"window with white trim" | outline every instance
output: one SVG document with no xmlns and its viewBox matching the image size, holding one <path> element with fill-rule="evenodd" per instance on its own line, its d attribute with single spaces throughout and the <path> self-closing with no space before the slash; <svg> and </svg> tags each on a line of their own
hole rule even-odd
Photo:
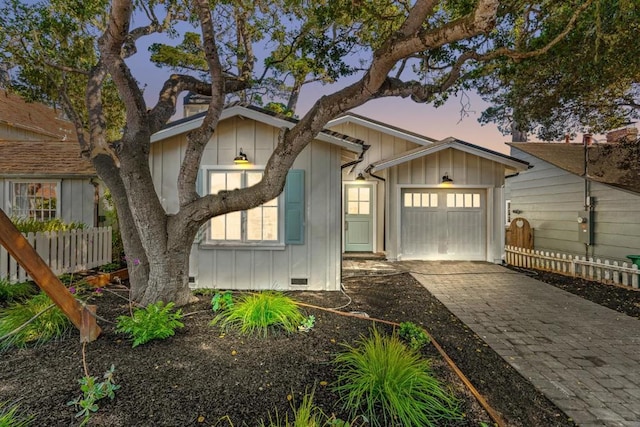
<svg viewBox="0 0 640 427">
<path fill-rule="evenodd" d="M 280 225 L 279 200 L 276 198 L 255 208 L 245 211 L 233 212 L 212 218 L 209 224 L 208 240 L 212 243 L 235 243 L 240 244 L 247 243 L 258 244 L 262 243 L 271 244 L 278 243 L 280 239 L 279 235 Z M 216 194 L 223 190 L 231 190 L 249 187 L 259 182 L 263 176 L 263 171 L 247 170 L 233 170 L 229 171 L 208 171 L 209 193 Z"/>
<path fill-rule="evenodd" d="M 438 207 L 438 193 L 408 192 L 404 192 L 404 207 Z"/>
<path fill-rule="evenodd" d="M 16 181 L 11 183 L 11 215 L 17 217 L 34 219 L 40 221 L 45 221 L 58 217 L 58 209 L 59 183 L 56 181 Z"/>
<path fill-rule="evenodd" d="M 447 207 L 452 208 L 452 207 L 459 208 L 481 208 L 481 198 L 479 193 L 448 193 L 447 196 Z"/>
</svg>

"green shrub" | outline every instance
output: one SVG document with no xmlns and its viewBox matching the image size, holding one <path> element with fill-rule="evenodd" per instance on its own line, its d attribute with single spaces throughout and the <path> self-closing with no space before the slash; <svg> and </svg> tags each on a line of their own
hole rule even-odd
<svg viewBox="0 0 640 427">
<path fill-rule="evenodd" d="M 171 302 L 165 305 L 161 300 L 159 302 L 151 304 L 144 308 L 135 308 L 132 316 L 118 316 L 117 321 L 116 332 L 129 334 L 133 339 L 133 347 L 140 345 L 155 339 L 164 339 L 174 335 L 177 328 L 181 328 L 185 325 L 179 320 L 183 317 L 180 309 L 173 313 L 172 310 L 175 304 Z"/>
<path fill-rule="evenodd" d="M 413 350 L 420 350 L 431 341 L 425 330 L 414 323 L 410 322 L 401 322 L 398 332 L 398 336 Z"/>
<path fill-rule="evenodd" d="M 55 218 L 44 221 L 40 221 L 33 218 L 23 218 L 13 217 L 11 220 L 19 231 L 23 233 L 53 231 L 64 231 L 78 229 L 84 229 L 86 226 L 82 223 L 73 222 L 65 223 L 60 218 Z"/>
<path fill-rule="evenodd" d="M 233 296 L 231 291 L 226 291 L 222 293 L 222 292 L 217 291 L 213 296 L 211 301 L 212 311 L 216 312 L 221 309 L 228 308 L 233 306 Z"/>
<path fill-rule="evenodd" d="M 294 332 L 305 321 L 305 317 L 292 299 L 280 293 L 271 291 L 266 291 L 259 293 L 242 295 L 234 305 L 224 307 L 211 323 L 218 324 L 224 328 L 237 328 L 241 334 L 247 335 L 257 334 L 266 338 L 269 331 L 281 329 L 287 332 Z"/>
<path fill-rule="evenodd" d="M 446 420 L 453 420 L 462 418 L 456 400 L 431 374 L 429 362 L 419 356 L 417 352 L 404 345 L 396 335 L 384 336 L 374 329 L 370 337 L 361 339 L 356 347 L 347 346 L 347 351 L 338 355 L 334 360 L 338 377 L 335 388 L 345 408 L 352 415 L 363 414 L 373 426 L 402 425 L 403 427 L 440 425 Z"/>
<path fill-rule="evenodd" d="M 40 293 L 23 302 L 16 302 L 7 307 L 0 310 L 0 338 L 12 332 L 17 331 L 0 342 L 0 350 L 4 350 L 11 346 L 24 347 L 28 344 L 33 343 L 37 344 L 61 337 L 69 331 L 71 323 L 61 310 L 56 306 L 49 308 L 53 303 L 45 293 Z M 44 312 L 34 319 L 35 315 Z"/>
<path fill-rule="evenodd" d="M 18 405 L 10 405 L 6 403 L 0 402 L 0 427 L 26 427 L 31 426 L 33 417 L 30 416 L 28 417 L 23 416 L 18 413 L 19 407 Z"/>
<path fill-rule="evenodd" d="M 31 296 L 36 293 L 37 287 L 31 282 L 10 283 L 10 282 L 4 279 L 0 279 L 0 303 L 5 303 L 15 301 L 23 300 Z"/>
<path fill-rule="evenodd" d="M 72 401 L 67 402 L 67 405 L 75 407 L 78 411 L 75 416 L 82 419 L 80 426 L 84 426 L 89 422 L 91 415 L 100 408 L 96 402 L 108 396 L 112 401 L 115 396 L 115 391 L 119 389 L 121 385 L 116 385 L 113 378 L 115 368 L 112 364 L 110 368 L 103 376 L 104 382 L 99 382 L 98 378 L 87 375 L 78 380 L 80 384 L 82 394 Z"/>
</svg>

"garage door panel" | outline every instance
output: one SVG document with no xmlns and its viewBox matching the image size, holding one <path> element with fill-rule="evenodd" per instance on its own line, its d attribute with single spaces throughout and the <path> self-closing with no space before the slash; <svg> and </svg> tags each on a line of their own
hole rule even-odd
<svg viewBox="0 0 640 427">
<path fill-rule="evenodd" d="M 403 224 L 408 225 L 402 229 L 402 240 L 407 243 L 404 251 L 407 255 L 416 256 L 426 253 L 437 253 L 439 249 L 438 247 L 439 243 L 438 235 L 440 230 L 439 219 L 442 215 L 440 212 L 431 210 L 411 208 L 413 209 L 406 209 L 404 213 Z"/>
<path fill-rule="evenodd" d="M 405 259 L 453 260 L 484 260 L 486 256 L 486 205 L 485 190 L 473 189 L 405 189 L 402 194 L 401 219 L 401 256 Z"/>
<path fill-rule="evenodd" d="M 447 241 L 448 245 L 448 249 L 446 253 L 450 255 L 464 257 L 464 259 L 476 259 L 484 254 L 484 228 L 482 225 L 483 216 L 481 211 L 454 211 L 452 212 L 447 212 L 447 220 L 448 236 Z"/>
</svg>

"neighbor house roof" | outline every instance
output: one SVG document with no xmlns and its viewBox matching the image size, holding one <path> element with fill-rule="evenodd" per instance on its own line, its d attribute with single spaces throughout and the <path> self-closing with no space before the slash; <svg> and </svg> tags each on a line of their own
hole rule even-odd
<svg viewBox="0 0 640 427">
<path fill-rule="evenodd" d="M 0 124 L 4 124 L 10 127 L 35 133 L 41 135 L 41 140 L 68 140 L 77 141 L 75 130 L 73 124 L 69 121 L 63 118 L 60 110 L 56 110 L 41 103 L 31 103 L 27 102 L 18 95 L 0 89 Z"/>
<path fill-rule="evenodd" d="M 78 144 L 65 141 L 0 141 L 0 176 L 18 178 L 53 178 L 76 177 L 89 177 L 96 176 L 96 172 L 89 161 L 80 157 L 80 149 Z"/>
<path fill-rule="evenodd" d="M 299 121 L 297 119 L 280 115 L 274 112 L 257 107 L 238 103 L 234 103 L 225 107 L 220 117 L 220 121 L 236 116 L 246 117 L 279 128 L 284 127 L 291 128 Z M 151 142 L 155 142 L 196 129 L 200 126 L 206 114 L 206 111 L 183 118 L 167 124 L 163 129 L 151 136 Z M 316 137 L 319 140 L 337 145 L 354 152 L 361 152 L 365 145 L 364 141 L 340 133 L 325 129 Z"/>
<path fill-rule="evenodd" d="M 606 144 L 595 144 L 588 146 L 586 153 L 584 144 L 562 143 L 508 143 L 507 145 L 576 175 L 585 176 L 585 152 L 587 156 L 586 173 L 588 179 L 597 182 L 640 193 L 640 141 Z"/>
<path fill-rule="evenodd" d="M 377 171 L 385 169 L 450 148 L 465 152 L 500 163 L 515 170 L 524 170 L 528 168 L 528 163 L 510 156 L 454 138 L 449 137 L 439 141 L 435 142 L 430 145 L 419 147 L 376 162 L 370 165 L 372 171 Z"/>
<path fill-rule="evenodd" d="M 413 142 L 420 145 L 427 145 L 438 141 L 437 140 L 429 137 L 394 126 L 363 116 L 350 112 L 348 112 L 330 121 L 327 125 L 328 127 L 332 127 L 347 123 L 353 123 L 375 130 Z"/>
</svg>

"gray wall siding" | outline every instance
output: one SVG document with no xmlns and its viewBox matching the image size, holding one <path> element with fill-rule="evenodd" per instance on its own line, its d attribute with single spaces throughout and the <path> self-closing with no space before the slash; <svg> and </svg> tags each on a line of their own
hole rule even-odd
<svg viewBox="0 0 640 427">
<path fill-rule="evenodd" d="M 196 279 L 195 286 L 201 288 L 236 289 L 285 289 L 340 290 L 341 261 L 340 238 L 341 213 L 340 148 L 326 143 L 315 141 L 306 148 L 295 161 L 293 169 L 305 169 L 305 196 L 306 202 L 305 245 L 286 245 L 282 248 L 273 249 L 251 248 L 226 248 L 194 243 L 190 259 L 190 275 Z M 205 150 L 202 162 L 203 167 L 220 165 L 233 168 L 233 159 L 241 148 L 247 155 L 252 165 L 264 166 L 277 142 L 278 129 L 252 120 L 234 117 L 221 122 Z M 178 207 L 176 194 L 176 180 L 185 145 L 184 134 L 152 144 L 150 161 L 156 190 L 168 212 L 175 212 Z M 291 285 L 291 278 L 307 279 L 308 286 Z"/>
<path fill-rule="evenodd" d="M 83 223 L 90 227 L 94 226 L 95 211 L 94 200 L 94 188 L 89 179 L 76 178 L 78 179 L 61 179 L 58 198 L 60 218 L 65 222 L 78 222 Z M 1 206 L 7 215 L 11 216 L 10 195 L 11 197 L 11 178 L 0 179 L 0 200 Z M 23 177 L 20 181 L 30 180 L 30 177 Z M 34 183 L 42 179 L 39 178 L 33 178 Z M 49 180 L 56 178 L 46 178 Z"/>
<path fill-rule="evenodd" d="M 518 150 L 512 149 L 513 156 L 527 161 L 535 167 L 505 181 L 511 204 L 511 209 L 522 210 L 520 215 L 512 214 L 512 218 L 519 216 L 526 218 L 534 229 L 534 245 L 537 250 L 560 252 L 583 256 L 587 255 L 587 249 L 584 244 L 578 241 L 578 224 L 576 220 L 579 212 L 584 210 L 584 180 L 580 177 L 563 170 Z M 606 185 L 594 182 L 589 182 L 590 195 L 596 199 L 594 215 L 595 228 L 594 245 L 588 248 L 588 255 L 598 258 L 622 261 L 628 261 L 626 255 L 640 253 L 640 195 L 622 191 Z"/>
<path fill-rule="evenodd" d="M 504 165 L 467 153 L 451 149 L 447 149 L 398 166 L 387 169 L 389 178 L 387 182 L 387 189 L 389 196 L 389 232 L 387 236 L 387 259 L 397 259 L 399 254 L 400 236 L 400 214 L 401 192 L 404 187 L 423 187 L 440 188 L 442 176 L 447 172 L 454 181 L 453 188 L 480 188 L 486 191 L 486 201 L 487 211 L 486 215 L 487 243 L 486 260 L 490 262 L 500 262 L 503 249 L 503 240 L 499 239 L 504 220 L 503 209 L 504 203 L 502 187 L 504 183 Z"/>
</svg>

